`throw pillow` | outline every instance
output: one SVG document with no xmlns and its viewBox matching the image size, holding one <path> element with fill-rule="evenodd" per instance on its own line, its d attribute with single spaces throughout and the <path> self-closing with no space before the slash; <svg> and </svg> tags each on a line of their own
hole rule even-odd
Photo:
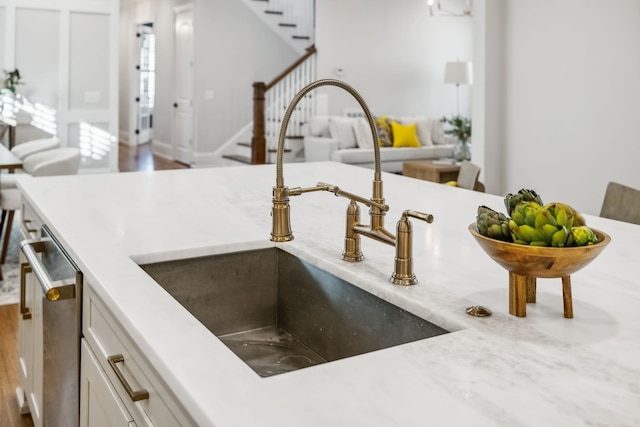
<svg viewBox="0 0 640 427">
<path fill-rule="evenodd" d="M 393 135 L 391 127 L 391 119 L 386 116 L 376 117 L 375 122 L 378 134 L 379 140 L 378 142 L 381 147 L 389 147 L 393 146 Z"/>
<path fill-rule="evenodd" d="M 332 116 L 329 120 L 329 126 L 331 137 L 338 140 L 338 145 L 340 149 L 349 148 L 356 148 L 356 142 L 352 124 L 356 119 L 346 117 Z"/>
<path fill-rule="evenodd" d="M 421 145 L 418 139 L 416 131 L 416 122 L 408 125 L 403 125 L 395 121 L 392 121 L 393 143 L 393 147 L 420 147 Z"/>
<path fill-rule="evenodd" d="M 431 133 L 431 137 L 433 144 L 438 145 L 446 144 L 447 142 L 445 138 L 444 127 L 444 123 L 439 119 L 429 119 L 430 123 Z"/>
<path fill-rule="evenodd" d="M 326 116 L 313 116 L 308 122 L 309 129 L 311 135 L 321 137 L 330 137 L 329 122 L 329 118 Z"/>
<path fill-rule="evenodd" d="M 425 116 L 416 116 L 414 117 L 402 117 L 398 119 L 398 122 L 405 125 L 415 123 L 417 135 L 420 142 L 421 146 L 428 146 L 433 145 L 431 134 L 431 122 L 429 118 Z"/>
<path fill-rule="evenodd" d="M 355 135 L 356 143 L 359 148 L 366 148 L 373 149 L 373 138 L 370 127 L 367 120 L 364 118 L 359 118 L 354 121 L 353 126 L 353 130 Z"/>
</svg>

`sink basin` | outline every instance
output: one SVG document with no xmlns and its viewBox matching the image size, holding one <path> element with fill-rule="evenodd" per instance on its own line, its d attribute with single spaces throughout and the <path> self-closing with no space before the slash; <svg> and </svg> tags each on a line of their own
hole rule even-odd
<svg viewBox="0 0 640 427">
<path fill-rule="evenodd" d="M 447 331 L 367 292 L 278 248 L 269 248 L 141 265 L 142 269 L 148 274 L 260 376 L 266 377 L 447 333 Z"/>
</svg>

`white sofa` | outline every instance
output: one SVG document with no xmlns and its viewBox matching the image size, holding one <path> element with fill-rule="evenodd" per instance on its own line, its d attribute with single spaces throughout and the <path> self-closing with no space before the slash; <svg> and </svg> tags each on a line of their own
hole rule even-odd
<svg viewBox="0 0 640 427">
<path fill-rule="evenodd" d="M 373 140 L 368 123 L 364 117 L 357 118 L 342 116 L 316 116 L 303 126 L 305 161 L 334 161 L 372 168 L 374 167 L 374 157 Z M 406 161 L 436 159 L 453 157 L 453 140 L 444 134 L 443 123 L 438 119 L 423 117 L 386 117 L 387 124 L 394 120 L 398 124 L 415 128 L 415 135 L 418 141 L 417 146 L 380 146 L 380 152 L 381 170 L 388 172 L 397 173 L 402 171 L 402 164 Z M 385 131 L 379 127 L 378 131 L 381 139 L 385 138 Z"/>
</svg>

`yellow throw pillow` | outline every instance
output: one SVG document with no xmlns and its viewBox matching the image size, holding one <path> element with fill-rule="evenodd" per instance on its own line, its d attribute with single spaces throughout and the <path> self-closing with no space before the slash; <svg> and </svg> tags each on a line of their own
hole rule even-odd
<svg viewBox="0 0 640 427">
<path fill-rule="evenodd" d="M 393 147 L 421 147 L 420 141 L 417 136 L 416 127 L 416 123 L 405 125 L 400 124 L 395 121 L 392 121 Z"/>
<path fill-rule="evenodd" d="M 378 134 L 380 147 L 389 147 L 393 146 L 392 133 L 390 122 L 391 121 L 386 115 L 381 117 L 375 117 L 374 119 L 376 126 Z"/>
</svg>

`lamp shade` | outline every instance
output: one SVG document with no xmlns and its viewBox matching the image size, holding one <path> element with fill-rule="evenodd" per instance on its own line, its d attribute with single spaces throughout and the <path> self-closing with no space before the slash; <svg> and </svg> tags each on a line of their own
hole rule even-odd
<svg viewBox="0 0 640 427">
<path fill-rule="evenodd" d="M 472 62 L 465 62 L 457 61 L 455 62 L 447 62 L 445 65 L 445 74 L 444 81 L 445 83 L 460 84 L 472 84 Z"/>
</svg>

